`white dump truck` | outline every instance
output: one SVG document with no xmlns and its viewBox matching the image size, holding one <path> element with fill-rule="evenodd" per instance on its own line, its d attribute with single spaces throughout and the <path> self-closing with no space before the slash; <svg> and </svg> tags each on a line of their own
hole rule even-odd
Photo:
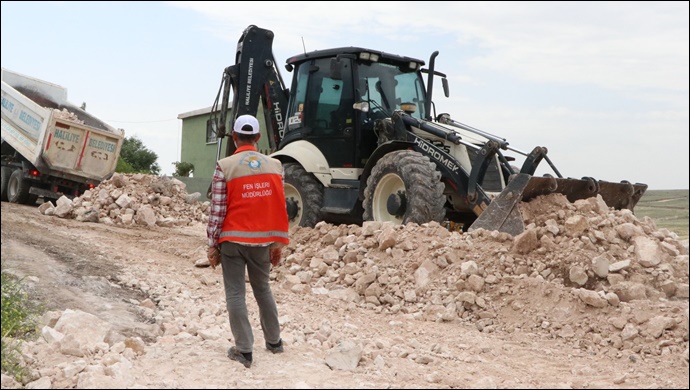
<svg viewBox="0 0 690 390">
<path fill-rule="evenodd" d="M 115 171 L 120 151 L 125 136 L 123 129 L 116 129 L 67 100 L 67 91 L 64 87 L 2 68 L 1 131 L 1 170 L 2 178 L 1 195 L 2 201 L 27 204 L 35 204 L 39 196 L 45 199 L 56 199 L 63 195 L 73 198 L 112 176 Z"/>
</svg>

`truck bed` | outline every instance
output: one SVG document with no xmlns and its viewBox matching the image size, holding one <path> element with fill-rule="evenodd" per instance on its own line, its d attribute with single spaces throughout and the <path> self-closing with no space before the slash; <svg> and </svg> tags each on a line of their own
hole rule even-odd
<svg viewBox="0 0 690 390">
<path fill-rule="evenodd" d="M 2 69 L 2 140 L 8 144 L 43 174 L 56 176 L 84 183 L 100 182 L 110 177 L 115 170 L 121 146 L 124 139 L 124 132 L 111 126 L 68 101 L 64 87 Z"/>
</svg>

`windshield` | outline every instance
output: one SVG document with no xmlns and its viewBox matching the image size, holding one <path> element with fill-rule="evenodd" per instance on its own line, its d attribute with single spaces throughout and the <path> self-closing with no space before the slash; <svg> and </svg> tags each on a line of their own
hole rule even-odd
<svg viewBox="0 0 690 390">
<path fill-rule="evenodd" d="M 402 72 L 398 66 L 377 62 L 361 64 L 359 68 L 359 81 L 358 92 L 361 99 L 369 101 L 371 110 L 383 109 L 389 112 L 400 109 L 402 103 L 412 103 L 416 106 L 416 110 L 411 116 L 422 119 L 425 115 L 424 109 L 425 93 L 422 77 L 416 72 Z"/>
</svg>

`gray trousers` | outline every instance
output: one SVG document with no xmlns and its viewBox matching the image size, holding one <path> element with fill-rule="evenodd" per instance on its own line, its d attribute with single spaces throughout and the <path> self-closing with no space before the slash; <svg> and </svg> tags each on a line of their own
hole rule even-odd
<svg viewBox="0 0 690 390">
<path fill-rule="evenodd" d="M 270 260 L 270 254 L 269 247 L 253 247 L 230 242 L 222 242 L 220 246 L 222 268 L 227 310 L 229 317 L 229 321 L 236 348 L 239 352 L 246 353 L 252 352 L 254 340 L 246 303 L 245 266 L 248 274 L 250 284 L 259 309 L 260 321 L 264 337 L 267 342 L 274 344 L 280 342 L 280 326 L 278 320 L 277 307 L 269 284 Z"/>
</svg>

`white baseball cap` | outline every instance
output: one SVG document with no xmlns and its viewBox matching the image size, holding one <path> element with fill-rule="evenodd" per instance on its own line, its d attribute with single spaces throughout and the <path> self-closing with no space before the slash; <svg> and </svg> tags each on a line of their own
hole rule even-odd
<svg viewBox="0 0 690 390">
<path fill-rule="evenodd" d="M 233 130 L 239 134 L 249 135 L 256 134 L 260 134 L 260 129 L 258 121 L 254 116 L 246 114 L 248 115 L 243 115 L 238 117 L 234 123 Z M 248 125 L 251 127 L 251 130 L 246 130 L 242 128 Z"/>
</svg>

